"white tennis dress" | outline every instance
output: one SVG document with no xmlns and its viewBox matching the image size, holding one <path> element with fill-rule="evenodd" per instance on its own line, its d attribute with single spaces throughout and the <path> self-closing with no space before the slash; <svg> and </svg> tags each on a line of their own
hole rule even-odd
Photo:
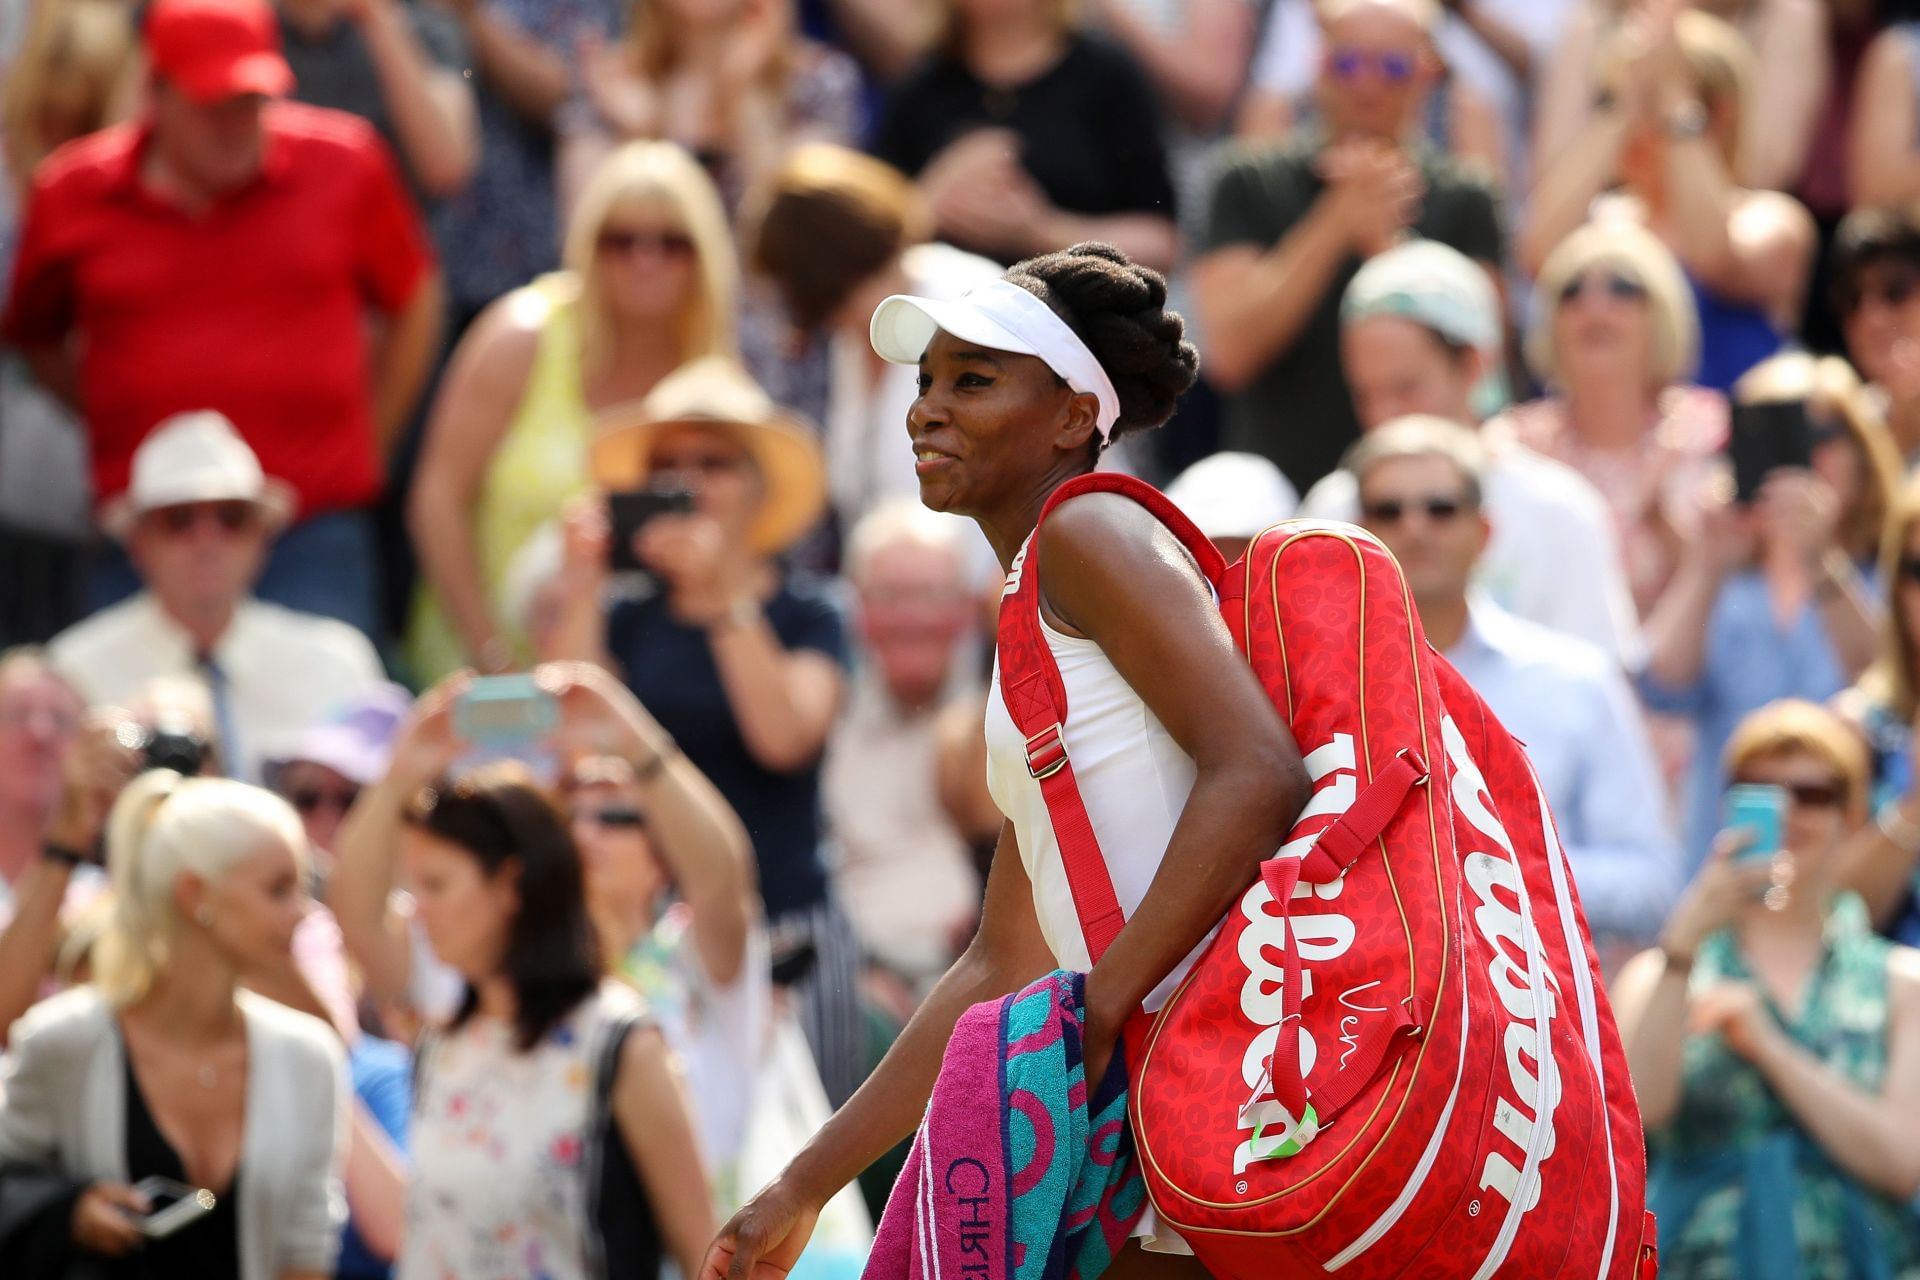
<svg viewBox="0 0 1920 1280">
<path fill-rule="evenodd" d="M 1065 685 L 1069 711 L 1062 738 L 1122 912 L 1131 917 L 1155 876 L 1195 780 L 1195 765 L 1093 641 L 1067 636 L 1042 621 L 1042 628 Z M 1092 965 L 1041 788 L 1026 764 L 1025 740 L 1003 702 L 997 661 L 985 711 L 989 788 L 1000 810 L 1009 817 L 1032 888 L 1039 926 L 1058 964 L 1085 973 Z M 1183 979 L 1205 946 L 1204 941 L 1148 996 L 1144 1008 L 1156 1011 Z"/>
<path fill-rule="evenodd" d="M 1155 876 L 1195 780 L 1194 764 L 1094 641 L 1065 635 L 1047 624 L 1043 614 L 1040 625 L 1065 686 L 1068 710 L 1062 738 L 1122 912 L 1131 918 Z M 998 806 L 1010 820 L 1032 888 L 1040 928 L 1058 964 L 1084 973 L 1091 960 L 1044 797 L 1026 762 L 1025 739 L 1004 704 L 996 660 L 985 716 L 989 789 Z M 1186 975 L 1206 945 L 1205 940 L 1157 986 L 1143 1005 L 1150 1012 L 1158 1009 Z"/>
<path fill-rule="evenodd" d="M 1064 681 L 1069 710 L 1062 738 L 1122 911 L 1131 918 L 1156 874 L 1197 775 L 1194 764 L 1094 641 L 1061 634 L 1042 617 L 1042 630 Z M 1026 765 L 1025 741 L 1004 704 L 996 660 L 985 715 L 989 789 L 1011 823 L 1032 889 L 1039 926 L 1058 965 L 1083 973 L 1091 967 L 1089 951 L 1070 892 L 1062 859 L 1040 786 Z M 1177 1234 L 1159 1224 L 1151 1203 L 1132 1233 L 1149 1252 L 1191 1254 L 1191 1250 Z M 1143 1006 L 1150 1012 L 1159 1009 L 1212 940 L 1210 933 L 1150 994 Z"/>
</svg>

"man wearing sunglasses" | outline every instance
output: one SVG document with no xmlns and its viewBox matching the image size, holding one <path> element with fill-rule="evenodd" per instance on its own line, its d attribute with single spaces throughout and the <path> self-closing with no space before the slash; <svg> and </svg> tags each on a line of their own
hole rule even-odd
<svg viewBox="0 0 1920 1280">
<path fill-rule="evenodd" d="M 48 646 L 54 664 L 94 705 L 124 705 L 155 678 L 194 675 L 207 683 L 223 753 L 233 777 L 257 782 L 264 755 L 350 699 L 368 692 L 383 680 L 381 662 L 363 634 L 344 623 L 267 604 L 251 596 L 275 536 L 291 515 L 294 500 L 287 486 L 262 474 L 259 461 L 226 417 L 206 411 L 175 416 L 157 426 L 133 456 L 130 487 L 103 510 L 102 523 L 121 542 L 145 589 L 63 632 Z"/>
<path fill-rule="evenodd" d="M 1470 585 L 1493 528 L 1482 506 L 1489 456 L 1475 432 L 1439 418 L 1412 415 L 1379 427 L 1354 448 L 1345 465 L 1357 477 L 1361 523 L 1392 551 L 1402 567 L 1428 639 L 1477 690 L 1507 727 L 1525 743 L 1555 817 L 1601 957 L 1609 971 L 1656 935 L 1682 883 L 1679 847 L 1663 818 L 1666 804 L 1646 731 L 1624 677 L 1606 652 L 1504 612 Z"/>
<path fill-rule="evenodd" d="M 1442 7 L 1431 0 L 1326 0 L 1320 7 L 1325 50 L 1317 81 L 1318 123 L 1267 147 L 1234 151 L 1216 172 L 1193 275 L 1206 375 L 1228 398 L 1222 448 L 1266 455 L 1302 490 L 1330 472 L 1360 429 L 1339 364 L 1340 296 L 1363 262 L 1411 235 L 1446 243 L 1497 274 L 1503 245 L 1495 197 L 1486 183 L 1418 142 L 1419 113 L 1441 70 L 1431 42 Z"/>
<path fill-rule="evenodd" d="M 213 407 L 230 417 L 270 472 L 292 485 L 300 501 L 258 583 L 263 598 L 345 620 L 374 635 L 380 625 L 372 507 L 385 487 L 385 455 L 397 442 L 437 354 L 442 292 L 425 225 L 386 146 L 368 124 L 344 113 L 285 100 L 296 86 L 267 0 L 152 0 L 143 6 L 141 112 L 49 156 L 26 199 L 0 332 L 27 360 L 41 386 L 77 409 L 84 423 L 95 495 L 104 502 L 126 490 L 134 453 L 155 423 L 180 412 Z M 108 548 L 89 572 L 85 592 L 95 607 L 121 600 L 138 586 L 128 564 Z"/>
<path fill-rule="evenodd" d="M 1341 358 L 1364 433 L 1407 414 L 1431 414 L 1470 429 L 1479 423 L 1481 406 L 1497 400 L 1502 331 L 1497 296 L 1483 269 L 1464 255 L 1428 240 L 1396 246 L 1370 260 L 1355 276 L 1341 303 Z M 1487 436 L 1486 502 L 1494 530 L 1477 569 L 1477 582 L 1495 604 L 1531 622 L 1596 645 L 1630 668 L 1639 659 L 1639 630 L 1616 531 L 1601 494 L 1572 468 L 1527 449 L 1503 434 Z M 1342 468 L 1318 482 L 1300 504 L 1303 516 L 1352 521 L 1357 513 L 1354 475 Z"/>
<path fill-rule="evenodd" d="M 1920 462 L 1920 218 L 1907 209 L 1858 209 L 1841 223 L 1833 249 L 1831 304 L 1841 325 L 1849 355 L 1864 378 L 1880 392 L 1886 402 L 1888 425 L 1909 468 Z"/>
</svg>

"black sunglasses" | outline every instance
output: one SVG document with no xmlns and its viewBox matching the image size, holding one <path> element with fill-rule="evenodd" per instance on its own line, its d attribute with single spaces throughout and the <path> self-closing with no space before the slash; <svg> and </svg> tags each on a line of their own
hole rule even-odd
<svg viewBox="0 0 1920 1280">
<path fill-rule="evenodd" d="M 672 231 L 664 232 L 641 231 L 609 228 L 601 231 L 597 238 L 597 248 L 603 252 L 624 255 L 642 251 L 658 256 L 679 258 L 691 255 L 695 247 L 693 239 L 685 233 Z"/>
<path fill-rule="evenodd" d="M 1776 786 L 1787 793 L 1795 805 L 1803 808 L 1822 809 L 1839 807 L 1845 801 L 1846 789 L 1842 783 L 1835 781 L 1826 783 L 1785 783 L 1761 782 L 1756 785 Z M 1751 783 L 1755 780 L 1738 780 Z"/>
<path fill-rule="evenodd" d="M 1842 315 L 1851 315 L 1867 302 L 1874 301 L 1889 307 L 1903 307 L 1920 289 L 1920 272 L 1908 271 L 1896 271 L 1868 284 L 1854 283 L 1837 289 L 1836 308 Z"/>
<path fill-rule="evenodd" d="M 1345 81 L 1355 80 L 1370 71 L 1391 84 L 1401 84 L 1411 79 L 1418 68 L 1418 54 L 1400 51 L 1374 51 L 1348 46 L 1338 46 L 1328 52 L 1326 58 L 1327 64 L 1337 79 Z"/>
<path fill-rule="evenodd" d="M 1397 524 L 1413 510 L 1422 511 L 1429 520 L 1439 523 L 1450 522 L 1466 510 L 1468 505 L 1462 497 L 1431 496 L 1423 499 L 1385 499 L 1363 504 L 1362 513 L 1365 523 L 1388 525 Z"/>
<path fill-rule="evenodd" d="M 644 816 L 638 809 L 628 806 L 611 806 L 600 808 L 584 808 L 576 811 L 573 815 L 576 821 L 586 821 L 610 829 L 642 829 L 647 825 Z"/>
<path fill-rule="evenodd" d="M 325 806 L 331 806 L 343 813 L 352 807 L 359 795 L 359 788 L 355 787 L 342 790 L 329 790 L 317 788 L 300 788 L 289 793 L 286 798 L 295 810 L 303 816 L 309 815 Z"/>
<path fill-rule="evenodd" d="M 1589 287 L 1596 285 L 1604 289 L 1607 295 L 1618 301 L 1639 301 L 1645 299 L 1648 291 L 1646 286 L 1639 281 L 1616 272 L 1586 272 L 1572 278 L 1562 287 L 1558 301 L 1563 304 L 1573 301 L 1583 295 Z"/>
<path fill-rule="evenodd" d="M 185 534 L 198 525 L 203 517 L 211 518 L 223 532 L 238 533 L 252 526 L 257 518 L 254 506 L 247 502 L 238 500 L 180 504 L 159 508 L 151 514 L 164 531 L 173 535 Z"/>
<path fill-rule="evenodd" d="M 746 460 L 741 454 L 715 451 L 696 450 L 686 454 L 655 454 L 648 457 L 649 474 L 657 476 L 673 473 L 721 474 L 740 469 Z"/>
</svg>

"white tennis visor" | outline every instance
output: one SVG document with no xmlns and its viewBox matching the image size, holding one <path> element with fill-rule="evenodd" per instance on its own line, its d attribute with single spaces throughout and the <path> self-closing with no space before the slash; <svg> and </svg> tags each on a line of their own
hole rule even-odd
<svg viewBox="0 0 1920 1280">
<path fill-rule="evenodd" d="M 1032 356 L 1043 361 L 1076 392 L 1094 394 L 1099 404 L 1097 423 L 1102 440 L 1108 439 L 1120 413 L 1117 392 L 1096 357 L 1051 308 L 1027 290 L 1001 279 L 971 290 L 958 299 L 942 300 L 893 294 L 879 304 L 871 320 L 870 339 L 875 352 L 887 362 L 912 366 L 919 362 L 937 331 L 943 330 L 963 340 L 993 350 Z"/>
</svg>

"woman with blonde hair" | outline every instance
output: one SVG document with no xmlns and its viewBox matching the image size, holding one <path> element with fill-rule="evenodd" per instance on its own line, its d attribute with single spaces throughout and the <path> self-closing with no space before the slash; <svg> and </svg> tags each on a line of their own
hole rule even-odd
<svg viewBox="0 0 1920 1280">
<path fill-rule="evenodd" d="M 731 209 L 768 174 L 789 147 L 806 140 L 852 143 L 860 133 L 859 69 L 849 56 L 801 36 L 796 30 L 794 0 L 638 0 L 630 6 L 627 40 L 616 45 L 587 48 L 583 69 L 591 112 L 569 130 L 561 161 L 563 208 L 577 175 L 590 170 L 607 148 L 626 138 L 666 139 L 684 145 L 714 177 Z"/>
<path fill-rule="evenodd" d="M 1745 714 L 1776 698 L 1830 699 L 1855 680 L 1872 661 L 1878 642 L 1880 609 L 1872 578 L 1900 469 L 1883 421 L 1851 368 L 1838 358 L 1789 353 L 1765 362 L 1742 379 L 1734 396 L 1739 404 L 1799 405 L 1811 436 L 1810 465 L 1773 469 L 1749 502 L 1736 502 L 1728 484 L 1710 483 L 1697 499 L 1696 531 L 1686 539 L 1670 582 L 1647 617 L 1648 658 L 1639 686 L 1650 709 L 1690 720 L 1697 738 L 1684 827 L 1687 852 L 1696 861 L 1707 853 L 1720 809 L 1719 752 Z"/>
<path fill-rule="evenodd" d="M 1571 234 L 1548 258 L 1536 282 L 1526 355 L 1549 392 L 1545 397 L 1515 408 L 1494 424 L 1512 429 L 1523 443 L 1576 469 L 1603 494 L 1618 524 L 1634 599 L 1644 617 L 1666 584 L 1679 551 L 1688 508 L 1726 437 L 1728 409 L 1722 396 L 1689 385 L 1698 359 L 1699 330 L 1684 275 L 1670 251 L 1650 232 L 1630 223 L 1588 224 Z"/>
<path fill-rule="evenodd" d="M 1540 172 L 1527 227 L 1519 239 L 1520 265 L 1536 273 L 1561 240 L 1587 221 L 1623 220 L 1645 225 L 1669 247 L 1686 271 L 1701 329 L 1698 384 L 1726 392 L 1746 370 L 1778 351 L 1799 324 L 1815 245 L 1815 225 L 1805 208 L 1785 193 L 1744 187 L 1739 176 L 1744 140 L 1755 124 L 1756 74 L 1753 53 L 1736 29 L 1708 13 L 1684 7 L 1680 0 L 1654 0 L 1623 25 L 1600 59 L 1603 106 Z"/>
<path fill-rule="evenodd" d="M 134 44 L 134 30 L 127 6 L 117 0 L 66 0 L 37 6 L 21 52 L 6 69 L 4 92 L 0 92 L 0 134 L 4 139 L 4 173 L 9 180 L 4 196 L 7 205 L 23 195 L 34 169 L 54 148 L 107 125 L 117 92 L 122 88 Z"/>
<path fill-rule="evenodd" d="M 1732 25 L 1753 51 L 1757 82 L 1767 89 L 1755 102 L 1753 127 L 1744 131 L 1736 175 L 1741 185 L 1758 190 L 1793 190 L 1807 170 L 1823 164 L 1817 149 L 1828 140 L 1821 119 L 1833 80 L 1846 80 L 1845 55 L 1835 56 L 1846 27 L 1857 27 L 1864 9 L 1868 20 L 1885 20 L 1878 0 L 1691 0 L 1692 5 Z M 1597 111 L 1596 96 L 1600 88 L 1596 54 L 1644 4 L 1642 0 L 1597 0 L 1567 6 L 1556 45 L 1537 66 L 1539 88 L 1534 111 L 1532 153 L 1537 172 L 1565 150 Z"/>
<path fill-rule="evenodd" d="M 1908 1207 L 1920 1178 L 1920 954 L 1874 936 L 1858 898 L 1842 889 L 1835 874 L 1845 839 L 1867 815 L 1867 768 L 1860 742 L 1832 712 L 1806 701 L 1783 699 L 1743 718 L 1725 748 L 1725 774 L 1732 783 L 1773 789 L 1784 810 L 1772 836 L 1731 824 L 1669 919 L 1658 945 L 1631 959 L 1613 986 L 1613 1004 L 1648 1137 L 1648 1208 L 1660 1219 L 1660 1273 L 1671 1280 L 1788 1275 L 1813 1278 L 1910 1277 L 1920 1272 L 1920 1225 Z"/>
<path fill-rule="evenodd" d="M 0 1201 L 19 1189 L 4 1185 L 28 1168 L 53 1190 L 38 1213 L 0 1244 L 0 1255 L 13 1259 L 136 1255 L 136 1276 L 202 1276 L 210 1280 L 317 1280 L 331 1274 L 344 1205 L 339 1178 L 349 1118 L 341 1047 L 324 1023 L 239 989 L 240 974 L 287 963 L 294 932 L 305 911 L 306 842 L 298 815 L 276 795 L 241 783 L 153 770 L 123 790 L 106 824 L 112 912 L 93 952 L 94 981 L 35 1006 L 14 1027 L 0 1097 Z M 135 1186 L 157 1176 L 200 1189 L 210 1210 L 164 1239 L 143 1236 L 136 1221 L 153 1207 Z"/>
<path fill-rule="evenodd" d="M 1881 585 L 1886 605 L 1877 658 L 1854 686 L 1834 700 L 1835 708 L 1863 734 L 1872 760 L 1871 806 L 1876 820 L 1862 827 L 1849 843 L 1843 861 L 1842 878 L 1863 897 L 1876 926 L 1896 940 L 1911 945 L 1920 944 L 1920 788 L 1914 761 L 1914 723 L 1920 715 L 1920 477 L 1909 477 L 1887 521 L 1881 568 Z"/>
<path fill-rule="evenodd" d="M 487 672 L 510 669 L 525 655 L 519 629 L 490 603 L 516 550 L 588 483 L 587 448 L 597 413 L 644 398 L 663 377 L 690 361 L 735 352 L 738 266 L 727 220 L 714 185 L 688 153 L 672 143 L 631 143 L 608 156 L 583 194 L 568 229 L 563 269 L 502 298 L 483 313 L 457 346 L 433 408 L 409 505 L 409 523 L 426 574 L 410 628 L 409 657 L 416 680 L 430 680 L 465 663 Z"/>
<path fill-rule="evenodd" d="M 36 382 L 17 353 L 0 352 L 0 497 L 0 563 L 8 564 L 8 589 L 0 603 L 0 642 L 49 638 L 78 617 L 71 584 L 81 577 L 90 529 L 91 495 L 82 429 L 70 408 Z M 16 222 L 35 168 L 55 148 L 107 125 L 134 46 L 132 23 L 125 0 L 64 0 L 26 5 L 28 25 L 22 47 L 9 64 L 0 65 L 0 289 L 4 289 L 12 265 Z"/>
</svg>

